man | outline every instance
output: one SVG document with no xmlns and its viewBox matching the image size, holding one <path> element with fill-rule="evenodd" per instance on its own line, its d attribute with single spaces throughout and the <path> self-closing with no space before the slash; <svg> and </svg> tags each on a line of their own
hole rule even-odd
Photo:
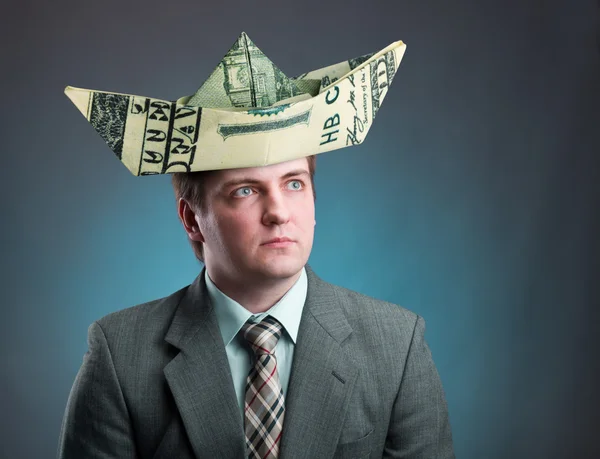
<svg viewBox="0 0 600 459">
<path fill-rule="evenodd" d="M 89 348 L 71 391 L 60 435 L 58 457 L 64 458 L 304 458 L 311 459 L 367 457 L 454 458 L 451 433 L 443 388 L 424 337 L 424 319 L 405 309 L 323 281 L 307 263 L 312 248 L 315 224 L 315 197 L 314 178 L 316 158 L 314 154 L 261 166 L 200 169 L 190 173 L 172 174 L 179 218 L 204 269 L 191 284 L 164 298 L 112 313 L 91 324 L 88 333 Z M 324 94 L 324 103 L 332 104 L 341 92 L 342 83 Z M 129 113 L 139 114 L 141 105 L 127 100 Z M 99 110 L 94 104 L 87 114 Z M 125 135 L 124 145 L 133 144 Z"/>
<path fill-rule="evenodd" d="M 246 457 L 243 423 L 244 389 L 249 363 L 237 331 L 243 318 L 259 320 L 271 311 L 284 325 L 287 343 L 280 361 L 277 346 L 274 350 L 286 405 L 278 457 L 301 458 L 368 457 L 453 458 L 450 426 L 442 386 L 423 335 L 425 326 L 423 319 L 405 309 L 323 282 L 307 264 L 313 242 L 315 219 L 313 175 L 315 156 L 263 167 L 217 171 L 188 186 L 200 187 L 200 203 L 178 199 L 178 214 L 191 241 L 200 245 L 206 267 L 191 285 L 167 297 L 104 317 L 89 328 L 89 349 L 70 396 L 60 440 L 59 457 L 64 458 L 183 458 Z M 268 244 L 273 238 L 290 238 L 290 243 Z M 174 175 L 173 182 L 181 187 L 180 178 Z"/>
</svg>

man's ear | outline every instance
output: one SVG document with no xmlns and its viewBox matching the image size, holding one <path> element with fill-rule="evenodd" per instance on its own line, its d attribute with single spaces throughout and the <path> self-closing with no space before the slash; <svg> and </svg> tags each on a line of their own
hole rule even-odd
<svg viewBox="0 0 600 459">
<path fill-rule="evenodd" d="M 205 242 L 203 236 L 196 220 L 197 214 L 194 210 L 185 199 L 179 197 L 178 204 L 178 215 L 190 240 L 200 242 Z"/>
</svg>

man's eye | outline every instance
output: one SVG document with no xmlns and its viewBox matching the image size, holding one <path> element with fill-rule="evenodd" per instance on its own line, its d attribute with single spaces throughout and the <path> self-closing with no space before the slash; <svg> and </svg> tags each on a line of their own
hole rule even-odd
<svg viewBox="0 0 600 459">
<path fill-rule="evenodd" d="M 251 188 L 249 187 L 243 187 L 238 189 L 234 192 L 234 196 L 248 196 L 252 193 L 248 193 L 244 192 L 241 194 L 239 194 L 239 191 L 244 190 L 250 190 L 251 192 Z"/>
<path fill-rule="evenodd" d="M 293 186 L 293 189 L 298 190 L 302 188 L 303 184 L 303 182 L 299 180 L 293 180 L 288 183 L 296 183 L 300 185 L 298 186 Z"/>
</svg>

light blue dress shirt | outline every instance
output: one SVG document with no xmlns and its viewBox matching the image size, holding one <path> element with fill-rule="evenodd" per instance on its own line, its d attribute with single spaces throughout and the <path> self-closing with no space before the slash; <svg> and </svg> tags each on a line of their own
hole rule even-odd
<svg viewBox="0 0 600 459">
<path fill-rule="evenodd" d="M 214 307 L 222 338 L 225 346 L 242 419 L 244 419 L 245 389 L 248 374 L 254 363 L 254 354 L 240 332 L 243 325 L 249 318 L 254 322 L 260 322 L 265 316 L 269 315 L 277 319 L 284 327 L 282 334 L 274 350 L 277 363 L 277 368 L 285 400 L 289 383 L 295 345 L 302 313 L 307 293 L 307 277 L 305 268 L 302 268 L 301 274 L 296 282 L 281 299 L 268 310 L 262 313 L 253 314 L 237 302 L 226 295 L 216 287 L 205 270 L 205 279 L 208 293 Z"/>
</svg>

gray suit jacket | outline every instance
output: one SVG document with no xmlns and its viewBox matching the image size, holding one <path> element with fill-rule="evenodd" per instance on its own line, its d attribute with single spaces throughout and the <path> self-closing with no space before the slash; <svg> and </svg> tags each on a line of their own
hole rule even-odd
<svg viewBox="0 0 600 459">
<path fill-rule="evenodd" d="M 113 458 L 165 459 L 240 458 L 245 456 L 244 429 L 225 349 L 211 303 L 208 299 L 203 270 L 192 284 L 164 298 L 113 313 L 93 323 L 88 330 L 88 348 L 70 394 L 59 439 L 58 457 L 62 459 Z M 371 458 L 383 457 L 437 459 L 454 457 L 446 400 L 439 376 L 424 338 L 425 325 L 422 318 L 405 309 L 323 281 L 306 265 L 309 289 L 300 324 L 285 404 L 286 412 L 280 448 L 280 459 Z"/>
</svg>

